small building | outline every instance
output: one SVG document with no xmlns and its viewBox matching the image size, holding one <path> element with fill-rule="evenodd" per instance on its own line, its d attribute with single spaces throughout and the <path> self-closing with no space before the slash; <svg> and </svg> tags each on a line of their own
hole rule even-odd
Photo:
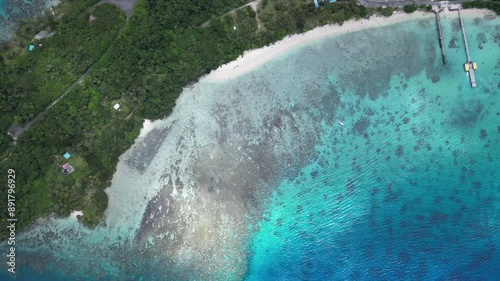
<svg viewBox="0 0 500 281">
<path fill-rule="evenodd" d="M 71 156 L 67 151 L 63 156 L 65 159 L 69 159 Z"/>
<path fill-rule="evenodd" d="M 69 175 L 75 171 L 75 168 L 68 163 L 66 163 L 62 165 L 62 172 L 67 175 Z"/>
<path fill-rule="evenodd" d="M 33 39 L 35 40 L 39 40 L 51 37 L 52 36 L 56 33 L 54 32 L 50 32 L 46 30 L 42 30 L 44 31 L 40 31 L 38 34 L 37 33 Z"/>
<path fill-rule="evenodd" d="M 29 51 L 33 51 L 35 48 L 35 46 L 34 45 L 30 45 L 29 47 Z"/>
<path fill-rule="evenodd" d="M 117 110 L 121 107 L 120 106 L 118 103 L 113 106 L 115 110 Z"/>
</svg>

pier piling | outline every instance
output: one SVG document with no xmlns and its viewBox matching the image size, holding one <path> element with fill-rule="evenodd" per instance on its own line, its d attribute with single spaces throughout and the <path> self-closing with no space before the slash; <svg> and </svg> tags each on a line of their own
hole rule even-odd
<svg viewBox="0 0 500 281">
<path fill-rule="evenodd" d="M 458 12 L 459 18 L 464 40 L 467 57 L 467 61 L 465 65 L 466 70 L 469 74 L 469 78 L 471 83 L 471 85 L 473 88 L 477 86 L 476 82 L 474 70 L 476 69 L 476 64 L 471 61 L 471 58 L 468 46 L 468 43 L 463 20 L 460 9 L 459 7 Z"/>
<path fill-rule="evenodd" d="M 460 21 L 460 23 L 462 31 L 465 44 L 465 46 L 467 57 L 467 61 L 469 62 L 471 61 L 470 54 L 468 46 L 468 41 L 466 35 L 463 19 L 461 15 L 460 9 L 458 9 L 458 13 Z"/>
<path fill-rule="evenodd" d="M 442 26 L 440 18 L 440 12 L 444 9 L 440 9 L 436 11 L 435 10 L 437 20 L 439 35 L 440 44 L 442 52 L 442 56 L 443 64 L 446 64 L 446 55 L 444 41 L 443 35 Z"/>
</svg>

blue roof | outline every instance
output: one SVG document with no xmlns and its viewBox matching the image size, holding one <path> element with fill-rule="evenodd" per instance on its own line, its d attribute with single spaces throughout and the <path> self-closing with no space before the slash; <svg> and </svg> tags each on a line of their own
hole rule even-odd
<svg viewBox="0 0 500 281">
<path fill-rule="evenodd" d="M 29 51 L 33 51 L 35 48 L 35 46 L 34 45 L 30 45 L 29 47 Z"/>
<path fill-rule="evenodd" d="M 70 158 L 71 155 L 67 152 L 62 156 L 66 159 Z"/>
<path fill-rule="evenodd" d="M 315 7 L 318 8 L 319 6 L 319 1 L 325 1 L 323 0 L 313 0 Z M 338 0 L 329 0 L 329 3 L 333 3 L 337 1 Z"/>
</svg>

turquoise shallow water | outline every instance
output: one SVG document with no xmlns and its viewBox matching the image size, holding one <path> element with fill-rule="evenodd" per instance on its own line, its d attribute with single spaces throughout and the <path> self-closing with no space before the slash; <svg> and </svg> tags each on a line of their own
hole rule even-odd
<svg viewBox="0 0 500 281">
<path fill-rule="evenodd" d="M 5 14 L 5 10 L 4 12 L 5 8 L 5 0 L 0 0 L 0 16 L 4 16 Z"/>
<path fill-rule="evenodd" d="M 500 185 L 500 131 L 499 82 L 500 54 L 498 21 L 466 20 L 472 58 L 479 62 L 478 89 L 471 88 L 462 66 L 466 58 L 457 20 L 450 14 L 444 27 L 447 45 L 448 65 L 441 66 L 440 50 L 431 45 L 437 37 L 434 26 L 416 22 L 357 34 L 346 40 L 358 40 L 365 36 L 365 46 L 350 46 L 340 52 L 334 47 L 341 39 L 332 39 L 298 51 L 301 55 L 318 51 L 324 54 L 323 63 L 331 65 L 349 63 L 351 53 L 369 65 L 358 69 L 364 77 L 353 77 L 357 84 L 353 87 L 349 78 L 331 67 L 320 80 L 320 94 L 327 98 L 336 98 L 340 106 L 333 112 L 320 112 L 344 123 L 326 121 L 321 116 L 321 141 L 311 162 L 295 177 L 285 179 L 269 200 L 265 215 L 253 240 L 250 270 L 247 280 L 496 280 L 500 274 L 500 203 L 499 199 Z M 366 45 L 376 49 L 387 43 L 389 51 L 397 42 L 392 36 L 404 37 L 407 42 L 414 42 L 403 59 L 406 69 L 396 62 L 397 52 L 378 59 L 363 53 Z M 375 71 L 394 72 L 389 81 L 381 74 L 369 75 Z M 418 73 L 408 74 L 412 68 Z"/>
<path fill-rule="evenodd" d="M 496 280 L 500 273 L 500 185 L 499 180 L 500 156 L 500 54 L 500 18 L 465 18 L 472 58 L 478 62 L 477 88 L 472 89 L 463 68 L 466 56 L 456 13 L 450 13 L 443 18 L 448 64 L 442 65 L 434 17 L 382 28 L 365 30 L 314 42 L 286 53 L 251 73 L 226 83 L 214 83 L 204 80 L 182 94 L 172 115 L 122 157 L 113 181 L 105 224 L 90 232 L 70 219 L 41 221 L 32 229 L 19 236 L 19 280 L 83 279 L 88 280 L 454 280 Z M 44 277 L 34 276 L 34 269 L 43 273 Z"/>
</svg>

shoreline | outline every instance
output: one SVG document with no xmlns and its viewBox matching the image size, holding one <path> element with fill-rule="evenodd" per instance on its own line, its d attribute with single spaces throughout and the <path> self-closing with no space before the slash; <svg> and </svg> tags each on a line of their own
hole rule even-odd
<svg viewBox="0 0 500 281">
<path fill-rule="evenodd" d="M 395 12 L 391 17 L 384 17 L 379 15 L 370 17 L 369 19 L 353 20 L 346 21 L 343 25 L 325 25 L 303 33 L 289 36 L 271 45 L 256 49 L 245 51 L 243 55 L 231 62 L 223 65 L 201 78 L 200 81 L 212 83 L 217 83 L 230 81 L 253 70 L 297 47 L 323 39 L 334 37 L 352 32 L 390 25 L 413 20 L 435 18 L 434 13 L 429 12 L 418 11 L 410 14 L 403 12 Z M 494 14 L 492 11 L 485 9 L 463 9 L 462 12 L 465 17 L 478 16 L 482 16 Z M 451 11 L 446 11 L 444 15 L 450 15 Z"/>
<path fill-rule="evenodd" d="M 41 0 L 32 4 L 32 10 L 24 9 L 20 9 L 16 14 L 8 13 L 7 9 L 12 12 L 13 8 L 5 2 L 3 7 L 5 10 L 0 9 L 0 23 L 3 23 L 4 25 L 0 25 L 0 43 L 7 43 L 11 42 L 14 38 L 16 34 L 17 30 L 19 26 L 20 19 L 25 18 L 29 18 L 30 20 L 34 20 L 42 16 L 48 10 L 50 6 L 56 6 L 60 5 L 63 0 Z"/>
</svg>

